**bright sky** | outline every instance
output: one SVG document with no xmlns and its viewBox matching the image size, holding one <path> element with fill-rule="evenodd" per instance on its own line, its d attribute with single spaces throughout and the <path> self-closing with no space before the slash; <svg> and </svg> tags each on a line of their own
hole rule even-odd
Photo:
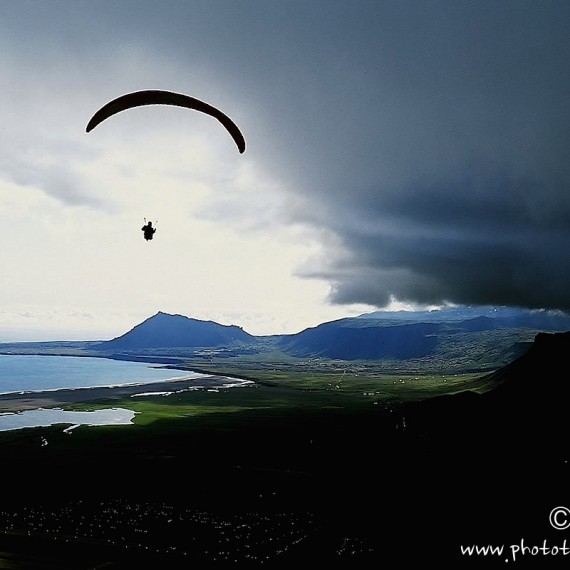
<svg viewBox="0 0 570 570">
<path fill-rule="evenodd" d="M 570 234 L 568 73 L 570 6 L 566 1 L 385 1 L 141 0 L 0 0 L 0 107 L 0 214 L 3 226 L 2 269 L 0 276 L 0 341 L 113 338 L 159 311 L 241 326 L 252 334 L 294 333 L 321 322 L 385 307 L 451 303 L 512 305 L 569 309 L 570 262 L 567 250 Z M 238 124 L 248 143 L 243 155 L 217 120 L 194 111 L 171 107 L 145 107 L 122 112 L 86 134 L 85 124 L 102 105 L 120 95 L 142 89 L 163 89 L 188 94 L 218 107 Z M 146 243 L 140 230 L 145 217 L 158 222 L 155 240 Z"/>
</svg>

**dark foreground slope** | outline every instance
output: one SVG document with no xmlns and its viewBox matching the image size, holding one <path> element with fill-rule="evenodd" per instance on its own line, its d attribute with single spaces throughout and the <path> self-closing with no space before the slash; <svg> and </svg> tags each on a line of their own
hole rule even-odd
<svg viewBox="0 0 570 570">
<path fill-rule="evenodd" d="M 569 428 L 567 419 L 570 400 L 570 381 L 568 377 L 570 346 L 570 332 L 560 333 L 539 333 L 528 351 L 508 365 L 482 378 L 481 383 L 494 388 L 482 394 L 466 392 L 453 396 L 447 396 L 410 404 L 405 408 L 430 435 L 436 439 L 445 422 L 451 422 L 460 429 L 458 433 L 476 438 L 488 438 L 488 447 L 495 452 L 501 445 L 526 448 L 525 456 L 535 455 L 541 452 L 555 456 L 560 455 L 560 446 Z M 445 446 L 445 438 L 440 438 L 440 445 Z"/>
<path fill-rule="evenodd" d="M 569 539 L 568 530 L 554 529 L 549 520 L 550 511 L 562 505 L 565 520 L 569 522 L 570 494 L 567 486 L 570 474 L 570 425 L 568 411 L 570 404 L 570 386 L 567 372 L 570 347 L 570 332 L 549 334 L 540 332 L 528 351 L 506 367 L 484 378 L 487 385 L 494 384 L 495 388 L 483 394 L 465 393 L 407 404 L 398 411 L 407 417 L 409 452 L 425 459 L 425 467 L 435 476 L 433 498 L 427 502 L 433 510 L 424 522 L 437 524 L 440 529 L 446 528 L 450 542 L 457 544 L 503 544 L 511 553 L 519 548 L 527 554 L 516 559 L 517 564 L 529 564 L 532 568 L 559 567 L 569 561 L 570 551 L 563 556 L 564 539 Z M 494 561 L 499 565 L 515 560 L 507 552 L 505 556 L 460 556 L 461 562 L 472 561 L 476 568 Z M 549 554 L 531 547 L 544 545 L 555 546 Z M 532 548 L 525 551 L 523 544 Z"/>
<path fill-rule="evenodd" d="M 525 559 L 512 559 L 511 545 L 562 545 L 565 532 L 553 529 L 547 517 L 556 506 L 570 507 L 568 472 L 567 384 L 564 376 L 570 339 L 568 334 L 540 335 L 528 352 L 490 379 L 497 387 L 484 394 L 467 393 L 388 408 L 381 406 L 355 407 L 338 400 L 337 405 L 316 406 L 310 392 L 302 406 L 287 408 L 287 390 L 265 387 L 243 389 L 244 403 L 266 389 L 276 405 L 248 413 L 235 412 L 221 421 L 213 414 L 197 423 L 190 419 L 166 419 L 151 426 L 79 429 L 68 435 L 57 429 L 27 430 L 1 438 L 4 488 L 11 491 L 4 497 L 1 515 L 13 523 L 12 511 L 23 529 L 26 515 L 51 512 L 51 520 L 65 526 L 68 543 L 53 541 L 45 531 L 0 536 L 0 550 L 25 559 L 25 553 L 42 551 L 53 564 L 49 568 L 85 568 L 105 564 L 107 568 L 144 568 L 143 561 L 162 568 L 249 567 L 289 568 L 302 562 L 316 562 L 323 567 L 405 568 L 451 565 L 456 568 L 502 566 L 531 561 L 536 568 L 560 567 L 569 557 L 528 554 Z M 89 539 L 73 537 L 68 525 L 84 520 L 104 528 Z M 504 545 L 503 556 L 461 554 L 461 546 Z M 102 540 L 111 527 L 130 540 L 128 549 Z M 213 559 L 212 551 L 221 546 L 241 563 Z M 158 548 L 160 544 L 190 549 L 191 559 Z M 143 527 L 135 536 L 132 521 Z M 43 448 L 41 436 L 50 442 Z"/>
</svg>

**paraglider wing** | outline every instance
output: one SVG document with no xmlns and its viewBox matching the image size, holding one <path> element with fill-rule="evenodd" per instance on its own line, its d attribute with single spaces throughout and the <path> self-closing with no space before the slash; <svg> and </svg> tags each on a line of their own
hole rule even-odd
<svg viewBox="0 0 570 570">
<path fill-rule="evenodd" d="M 205 113 L 217 119 L 226 129 L 234 140 L 240 153 L 245 152 L 245 140 L 242 133 L 234 122 L 218 109 L 198 99 L 183 94 L 159 90 L 144 90 L 123 95 L 107 103 L 94 114 L 87 125 L 85 132 L 89 132 L 104 120 L 117 113 L 135 107 L 149 105 L 171 105 L 189 108 Z"/>
</svg>

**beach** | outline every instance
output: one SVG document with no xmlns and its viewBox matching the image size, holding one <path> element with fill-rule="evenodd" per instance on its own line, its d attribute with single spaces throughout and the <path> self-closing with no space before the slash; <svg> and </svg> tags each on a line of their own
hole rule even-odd
<svg viewBox="0 0 570 570">
<path fill-rule="evenodd" d="M 195 378 L 175 379 L 150 383 L 70 389 L 63 389 L 27 392 L 17 392 L 5 394 L 0 394 L 0 413 L 15 412 L 44 408 L 63 407 L 67 405 L 83 402 L 103 400 L 114 400 L 141 395 L 161 394 L 182 391 L 200 389 L 211 389 L 251 384 L 251 381 L 215 375 Z"/>
</svg>

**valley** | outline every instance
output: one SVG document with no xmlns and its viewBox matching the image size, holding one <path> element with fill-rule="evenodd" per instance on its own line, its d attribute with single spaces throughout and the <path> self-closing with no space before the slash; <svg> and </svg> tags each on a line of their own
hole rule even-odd
<svg viewBox="0 0 570 570">
<path fill-rule="evenodd" d="M 497 351 L 474 344 L 470 352 L 461 342 L 473 342 L 474 332 L 440 336 L 430 359 L 341 359 L 318 356 L 294 356 L 276 346 L 276 339 L 254 339 L 247 343 L 208 346 L 120 348 L 102 343 L 43 343 L 2 345 L 3 353 L 67 354 L 142 361 L 155 365 L 253 380 L 244 387 L 173 391 L 140 397 L 113 388 L 97 399 L 84 399 L 77 393 L 64 407 L 80 411 L 120 406 L 136 411 L 132 425 L 80 426 L 68 433 L 59 425 L 0 433 L 4 485 L 10 490 L 0 510 L 0 567 L 39 568 L 32 553 L 41 553 L 42 568 L 142 568 L 149 562 L 170 568 L 234 566 L 240 564 L 286 568 L 309 559 L 348 568 L 432 562 L 462 566 L 467 562 L 459 547 L 466 543 L 503 543 L 560 538 L 548 523 L 548 512 L 558 504 L 567 504 L 568 455 L 567 384 L 556 370 L 564 369 L 570 333 L 494 327 L 480 332 Z M 82 521 L 102 521 L 102 527 L 85 526 Z"/>
</svg>

